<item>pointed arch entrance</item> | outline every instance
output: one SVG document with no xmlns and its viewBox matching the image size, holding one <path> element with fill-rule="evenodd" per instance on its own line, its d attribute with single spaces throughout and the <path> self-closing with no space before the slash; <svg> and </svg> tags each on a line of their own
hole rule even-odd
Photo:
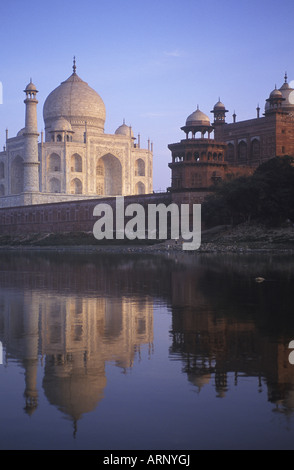
<svg viewBox="0 0 294 470">
<path fill-rule="evenodd" d="M 74 178 L 71 182 L 71 194 L 82 194 L 83 190 L 83 188 L 81 180 L 77 178 Z"/>
<path fill-rule="evenodd" d="M 122 166 L 120 160 L 112 154 L 107 154 L 97 160 L 96 165 L 96 192 L 101 195 L 112 196 L 122 195 Z"/>
<path fill-rule="evenodd" d="M 24 190 L 24 175 L 23 158 L 19 156 L 16 156 L 13 161 L 11 167 L 11 193 L 14 194 L 19 194 L 23 192 Z"/>
<path fill-rule="evenodd" d="M 145 192 L 145 187 L 144 183 L 140 181 L 136 185 L 136 194 L 141 195 L 141 194 L 145 194 L 146 190 Z"/>
</svg>

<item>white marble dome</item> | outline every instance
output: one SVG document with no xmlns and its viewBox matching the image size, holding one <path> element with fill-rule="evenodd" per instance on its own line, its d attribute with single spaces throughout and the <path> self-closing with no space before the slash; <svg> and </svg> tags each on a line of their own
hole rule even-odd
<svg viewBox="0 0 294 470">
<path fill-rule="evenodd" d="M 103 133 L 106 115 L 105 105 L 100 95 L 85 82 L 74 72 L 68 79 L 64 81 L 47 96 L 43 108 L 43 116 L 45 124 L 45 130 L 50 132 L 51 127 L 55 127 L 54 122 L 64 117 L 70 124 L 74 131 L 76 131 L 75 127 L 84 129 L 86 124 L 88 128 L 93 128 L 96 132 Z"/>
<path fill-rule="evenodd" d="M 115 134 L 118 135 L 123 135 L 134 138 L 134 135 L 131 127 L 126 125 L 124 121 L 123 124 L 116 129 Z"/>
</svg>

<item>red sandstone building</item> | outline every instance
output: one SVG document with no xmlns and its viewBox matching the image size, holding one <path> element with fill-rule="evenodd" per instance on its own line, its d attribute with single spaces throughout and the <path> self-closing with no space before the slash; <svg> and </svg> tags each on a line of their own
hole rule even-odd
<svg viewBox="0 0 294 470">
<path fill-rule="evenodd" d="M 260 116 L 260 110 L 258 106 L 256 118 L 244 121 L 236 122 L 236 115 L 233 114 L 233 123 L 226 123 L 226 108 L 219 100 L 211 111 L 215 120 L 211 124 L 208 117 L 198 109 L 187 118 L 185 126 L 181 128 L 186 133 L 186 138 L 177 143 L 167 145 L 172 154 L 172 161 L 169 165 L 172 172 L 172 181 L 170 190 L 173 194 L 173 199 L 185 202 L 201 203 L 217 181 L 252 173 L 260 164 L 276 156 L 290 155 L 294 157 L 294 89 L 287 83 L 287 74 L 285 80 L 280 89 L 275 88 L 270 94 L 266 102 L 263 117 Z M 214 138 L 210 137 L 214 131 Z"/>
</svg>

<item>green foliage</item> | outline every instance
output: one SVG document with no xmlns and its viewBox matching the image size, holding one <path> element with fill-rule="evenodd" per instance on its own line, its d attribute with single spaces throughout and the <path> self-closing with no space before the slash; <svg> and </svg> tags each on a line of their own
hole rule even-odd
<svg viewBox="0 0 294 470">
<path fill-rule="evenodd" d="M 203 220 L 207 226 L 211 226 L 230 223 L 235 224 L 246 221 L 255 220 L 273 225 L 277 225 L 283 222 L 287 219 L 294 221 L 294 160 L 292 157 L 284 156 L 282 157 L 276 157 L 260 165 L 252 176 L 244 176 L 219 184 L 212 195 L 207 198 L 202 207 Z"/>
</svg>

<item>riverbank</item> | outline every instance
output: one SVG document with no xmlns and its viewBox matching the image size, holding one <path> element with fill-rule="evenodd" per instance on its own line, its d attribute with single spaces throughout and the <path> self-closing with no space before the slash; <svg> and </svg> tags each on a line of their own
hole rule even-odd
<svg viewBox="0 0 294 470">
<path fill-rule="evenodd" d="M 294 227 L 290 226 L 286 227 L 269 227 L 259 224 L 250 224 L 241 224 L 235 227 L 225 226 L 216 227 L 210 230 L 203 232 L 202 237 L 202 241 L 200 251 L 205 252 L 223 251 L 228 252 L 249 252 L 253 251 L 266 252 L 285 252 L 294 253 Z"/>
<path fill-rule="evenodd" d="M 149 253 L 183 251 L 182 244 L 182 240 L 167 240 L 162 242 L 146 240 L 127 241 L 105 241 L 99 242 L 94 238 L 92 233 L 62 233 L 58 234 L 41 234 L 6 236 L 0 236 L 0 250 L 13 250 L 74 251 L 126 253 Z M 219 226 L 202 232 L 200 248 L 194 252 L 200 253 L 229 252 L 237 253 L 250 252 L 283 252 L 294 253 L 294 227 L 269 228 L 262 225 L 250 224 L 241 224 L 235 227 L 227 226 Z"/>
</svg>

